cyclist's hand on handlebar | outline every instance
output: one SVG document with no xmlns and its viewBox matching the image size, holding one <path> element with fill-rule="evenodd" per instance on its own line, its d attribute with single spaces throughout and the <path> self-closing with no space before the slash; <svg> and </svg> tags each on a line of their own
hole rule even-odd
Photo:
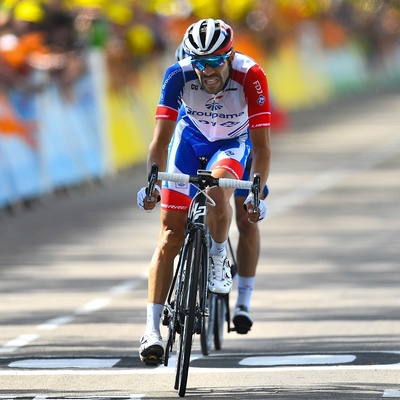
<svg viewBox="0 0 400 400">
<path fill-rule="evenodd" d="M 261 220 L 265 218 L 267 210 L 267 208 L 266 203 L 262 200 L 260 199 L 257 212 L 254 212 L 254 197 L 253 193 L 250 193 L 246 199 L 244 203 L 244 206 L 248 214 L 248 221 L 251 223 L 256 223 Z"/>
<path fill-rule="evenodd" d="M 147 197 L 147 187 L 142 187 L 137 194 L 137 203 L 140 208 L 148 212 L 152 211 L 155 207 L 157 202 L 161 201 L 161 188 L 157 185 L 155 185 L 154 191 L 152 196 L 151 201 L 148 201 Z"/>
</svg>

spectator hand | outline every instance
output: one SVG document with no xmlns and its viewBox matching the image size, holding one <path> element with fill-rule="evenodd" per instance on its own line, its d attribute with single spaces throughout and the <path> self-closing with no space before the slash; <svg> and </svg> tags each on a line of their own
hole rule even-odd
<svg viewBox="0 0 400 400">
<path fill-rule="evenodd" d="M 254 209 L 254 197 L 253 193 L 250 193 L 246 199 L 244 203 L 244 206 L 248 214 L 248 219 L 250 223 L 255 223 L 265 218 L 267 210 L 267 207 L 264 201 L 260 199 L 258 206 L 258 210 L 255 214 Z"/>
<path fill-rule="evenodd" d="M 152 195 L 152 197 L 150 203 L 147 199 L 147 187 L 142 187 L 137 194 L 137 203 L 139 207 L 140 208 L 148 212 L 151 212 L 154 208 L 157 202 L 161 201 L 161 188 L 157 185 L 155 185 L 155 189 Z M 158 194 L 155 193 L 157 190 Z"/>
</svg>

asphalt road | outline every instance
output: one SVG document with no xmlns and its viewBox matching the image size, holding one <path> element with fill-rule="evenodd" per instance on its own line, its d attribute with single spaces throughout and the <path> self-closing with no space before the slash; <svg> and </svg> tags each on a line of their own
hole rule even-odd
<svg viewBox="0 0 400 400">
<path fill-rule="evenodd" d="M 269 183 L 268 218 L 259 225 L 262 232 L 262 251 L 252 305 L 255 325 L 248 335 L 226 334 L 222 349 L 202 358 L 196 338 L 186 397 L 196 399 L 221 399 L 225 398 L 289 400 L 332 399 L 360 400 L 400 398 L 400 117 L 400 93 L 349 100 L 296 115 L 288 133 L 273 135 L 273 162 Z M 86 187 L 55 198 L 45 198 L 30 211 L 17 210 L 15 215 L 0 213 L 0 398 L 49 399 L 173 399 L 179 397 L 173 388 L 174 376 L 173 359 L 170 367 L 149 368 L 141 365 L 137 353 L 138 340 L 144 330 L 146 299 L 146 270 L 158 235 L 158 212 L 144 213 L 136 207 L 136 192 L 144 183 L 145 167 L 138 168 L 95 187 Z M 233 225 L 231 237 L 235 240 L 238 233 Z M 234 287 L 232 304 L 237 294 Z"/>
</svg>

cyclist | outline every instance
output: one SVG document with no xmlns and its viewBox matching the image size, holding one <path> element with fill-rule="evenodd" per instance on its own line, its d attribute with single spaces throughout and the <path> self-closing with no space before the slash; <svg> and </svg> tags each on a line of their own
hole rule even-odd
<svg viewBox="0 0 400 400">
<path fill-rule="evenodd" d="M 213 176 L 238 179 L 242 178 L 246 162 L 251 152 L 253 157 L 252 171 L 260 173 L 262 186 L 266 183 L 269 172 L 271 151 L 269 137 L 270 115 L 267 80 L 262 68 L 248 57 L 233 50 L 233 29 L 222 20 L 202 19 L 188 27 L 183 40 L 185 52 L 190 56 L 169 67 L 166 72 L 162 86 L 160 100 L 156 113 L 156 124 L 147 159 L 149 171 L 152 163 L 157 163 L 162 171 L 196 174 L 201 165 L 200 157 L 208 159 L 206 168 L 212 171 Z M 187 213 L 191 199 L 196 190 L 188 185 L 164 182 L 162 191 L 157 184 L 150 202 L 147 200 L 146 187 L 139 190 L 137 197 L 138 206 L 147 211 L 154 209 L 157 200 L 161 199 L 161 233 L 151 262 L 148 281 L 147 322 L 145 332 L 140 341 L 139 354 L 142 361 L 154 366 L 154 361 L 161 358 L 164 352 L 160 330 L 160 320 L 173 273 L 173 262 L 183 244 Z M 232 287 L 232 278 L 226 256 L 226 245 L 233 212 L 229 202 L 234 190 L 216 187 L 208 192 L 217 205 L 208 209 L 208 223 L 211 235 L 209 290 L 215 293 L 228 294 Z M 262 199 L 258 205 L 258 211 L 254 212 L 254 197 L 249 193 L 244 203 L 246 207 L 248 220 L 254 224 L 265 217 L 266 205 Z M 181 105 L 185 108 L 185 114 L 176 123 Z"/>
<path fill-rule="evenodd" d="M 238 229 L 239 235 L 236 253 L 236 257 L 238 276 L 238 294 L 234 310 L 233 323 L 235 327 L 235 331 L 240 334 L 247 334 L 253 324 L 254 320 L 250 313 L 250 306 L 251 296 L 254 288 L 256 271 L 260 249 L 260 236 L 258 224 L 249 223 L 246 210 L 243 205 L 248 195 L 248 190 L 242 189 L 236 189 L 234 193 L 235 213 L 236 224 Z M 178 62 L 187 57 L 183 44 L 182 42 L 177 48 L 175 52 L 175 57 Z M 251 154 L 246 163 L 244 174 L 242 179 L 246 180 L 250 178 L 252 159 Z M 268 194 L 268 189 L 266 185 L 261 195 L 264 199 Z M 182 118 L 181 113 L 184 113 L 184 107 L 181 107 L 179 118 Z"/>
<path fill-rule="evenodd" d="M 247 217 L 247 213 L 243 205 L 248 195 L 248 191 L 243 189 L 236 189 L 234 194 L 235 212 L 236 223 L 239 234 L 236 252 L 236 257 L 238 276 L 238 285 L 237 283 L 238 294 L 234 311 L 233 322 L 236 332 L 240 334 L 247 334 L 252 326 L 254 321 L 250 311 L 251 296 L 254 288 L 256 272 L 260 250 L 260 232 L 257 224 L 250 223 Z M 250 179 L 252 159 L 250 155 L 242 179 L 246 180 Z M 268 194 L 268 189 L 266 184 L 260 196 L 265 199 Z"/>
</svg>

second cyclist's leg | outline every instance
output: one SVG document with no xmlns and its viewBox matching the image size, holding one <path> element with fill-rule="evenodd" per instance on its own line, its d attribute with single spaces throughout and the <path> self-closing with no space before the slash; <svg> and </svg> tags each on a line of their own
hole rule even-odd
<svg viewBox="0 0 400 400">
<path fill-rule="evenodd" d="M 147 316 L 145 333 L 141 339 L 141 344 L 139 350 L 140 360 L 148 365 L 157 365 L 164 353 L 160 328 L 160 322 L 169 288 L 172 280 L 174 260 L 182 246 L 186 221 L 186 213 L 162 210 L 161 215 L 162 226 L 157 246 L 152 257 L 150 267 L 148 279 L 148 293 Z"/>
<path fill-rule="evenodd" d="M 260 236 L 258 224 L 253 224 L 248 221 L 247 214 L 243 206 L 246 197 L 239 196 L 235 196 L 235 214 L 239 235 L 236 258 L 238 270 L 238 295 L 234 311 L 233 322 L 238 333 L 245 334 L 249 331 L 254 322 L 250 312 L 250 306 L 251 298 L 254 287 L 257 266 L 259 257 L 260 247 Z"/>
</svg>

